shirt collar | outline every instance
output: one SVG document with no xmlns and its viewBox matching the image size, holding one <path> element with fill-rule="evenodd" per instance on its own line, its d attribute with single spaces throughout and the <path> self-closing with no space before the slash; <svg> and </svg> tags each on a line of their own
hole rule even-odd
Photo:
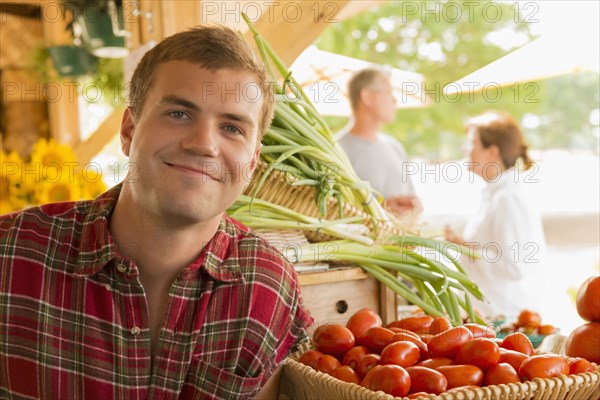
<svg viewBox="0 0 600 400">
<path fill-rule="evenodd" d="M 109 225 L 110 217 L 115 206 L 122 188 L 122 184 L 118 184 L 92 201 L 83 203 L 85 214 L 77 263 L 76 275 L 91 276 L 103 269 L 110 261 L 115 260 L 119 263 L 127 264 L 131 261 L 121 254 L 109 231 Z M 197 278 L 202 270 L 215 280 L 233 283 L 240 283 L 244 281 L 239 261 L 237 243 L 240 235 L 248 229 L 224 214 L 215 234 L 202 250 L 198 258 L 182 271 L 182 278 L 187 279 Z"/>
</svg>

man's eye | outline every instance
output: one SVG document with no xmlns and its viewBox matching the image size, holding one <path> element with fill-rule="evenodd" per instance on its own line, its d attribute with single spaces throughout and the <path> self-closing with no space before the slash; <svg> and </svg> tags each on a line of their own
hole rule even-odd
<svg viewBox="0 0 600 400">
<path fill-rule="evenodd" d="M 241 134 L 242 132 L 240 129 L 233 125 L 228 125 L 224 126 L 225 131 L 229 132 L 227 133 L 237 134 Z"/>
<path fill-rule="evenodd" d="M 169 114 L 172 118 L 177 119 L 182 119 L 187 118 L 187 114 L 185 112 L 179 111 L 172 111 L 174 112 L 169 112 Z"/>
</svg>

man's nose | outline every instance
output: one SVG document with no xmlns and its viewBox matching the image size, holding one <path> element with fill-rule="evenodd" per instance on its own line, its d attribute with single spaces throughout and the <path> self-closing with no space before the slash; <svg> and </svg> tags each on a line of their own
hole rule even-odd
<svg viewBox="0 0 600 400">
<path fill-rule="evenodd" d="M 218 126 L 215 124 L 207 120 L 201 120 L 191 128 L 187 136 L 182 140 L 181 144 L 184 149 L 192 152 L 198 155 L 210 157 L 215 157 L 219 155 L 218 138 Z"/>
</svg>

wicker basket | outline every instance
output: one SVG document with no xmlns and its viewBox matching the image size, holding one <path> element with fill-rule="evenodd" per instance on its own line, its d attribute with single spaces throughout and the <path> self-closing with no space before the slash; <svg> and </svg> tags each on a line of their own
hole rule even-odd
<svg viewBox="0 0 600 400">
<path fill-rule="evenodd" d="M 319 210 L 315 203 L 316 189 L 311 186 L 303 185 L 293 186 L 294 177 L 278 170 L 273 170 L 258 191 L 256 197 L 279 205 L 288 208 L 304 215 L 316 218 L 324 218 L 330 220 L 339 220 L 339 207 L 337 199 L 331 197 L 327 202 L 327 210 L 325 216 L 321 215 Z M 401 234 L 397 226 L 372 220 L 364 211 L 343 203 L 342 212 L 344 218 L 359 216 L 365 218 L 364 223 L 371 230 L 377 229 L 379 235 Z M 252 196 L 260 179 L 268 167 L 263 161 L 258 166 L 249 185 L 244 191 L 245 195 Z M 320 242 L 338 239 L 318 232 L 304 232 L 311 242 Z"/>
<path fill-rule="evenodd" d="M 595 372 L 591 372 L 548 379 L 537 378 L 526 383 L 494 385 L 473 389 L 466 389 L 450 393 L 444 393 L 438 396 L 431 394 L 419 399 L 459 400 L 600 400 L 600 367 Z M 311 346 L 304 346 L 304 348 L 290 356 L 284 364 L 280 392 L 289 399 L 345 399 L 385 400 L 399 399 L 380 391 L 375 392 L 354 384 L 343 382 L 324 373 L 318 372 L 307 366 L 296 361 L 302 353 Z"/>
</svg>

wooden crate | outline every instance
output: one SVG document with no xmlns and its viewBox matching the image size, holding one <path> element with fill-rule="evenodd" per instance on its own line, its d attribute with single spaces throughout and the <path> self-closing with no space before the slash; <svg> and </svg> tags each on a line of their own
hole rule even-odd
<svg viewBox="0 0 600 400">
<path fill-rule="evenodd" d="M 301 287 L 304 304 L 315 320 L 315 324 L 311 328 L 310 332 L 321 324 L 333 322 L 345 325 L 348 318 L 359 309 L 367 307 L 379 313 L 385 323 L 396 319 L 396 295 L 357 266 L 323 271 L 298 274 Z"/>
</svg>

